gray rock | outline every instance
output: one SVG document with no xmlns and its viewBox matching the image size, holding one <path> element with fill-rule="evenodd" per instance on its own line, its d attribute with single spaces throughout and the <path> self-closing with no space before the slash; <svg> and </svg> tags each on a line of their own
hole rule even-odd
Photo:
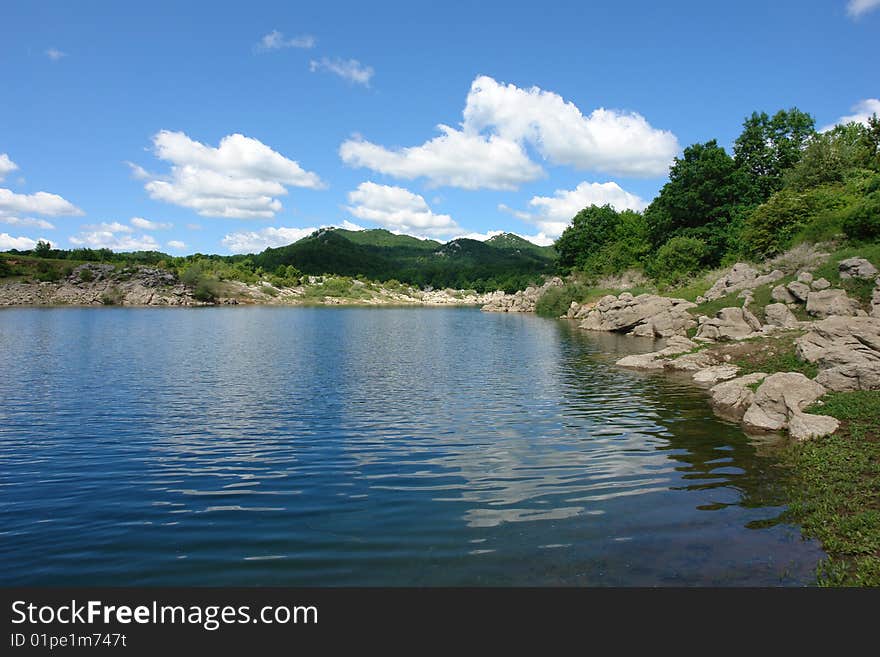
<svg viewBox="0 0 880 657">
<path fill-rule="evenodd" d="M 876 277 L 880 271 L 870 262 L 864 258 L 854 257 L 839 262 L 838 267 L 839 273 L 841 278 L 856 278 L 867 279 Z"/>
<path fill-rule="evenodd" d="M 773 303 L 766 306 L 764 310 L 766 322 L 770 325 L 785 328 L 796 328 L 799 324 L 798 320 L 785 304 L 781 303 Z"/>
<path fill-rule="evenodd" d="M 797 281 L 804 284 L 809 285 L 813 282 L 813 277 L 812 273 L 804 271 L 804 272 L 799 273 L 797 277 Z"/>
<path fill-rule="evenodd" d="M 823 386 L 800 373 L 788 372 L 774 374 L 765 378 L 755 393 L 753 402 L 743 416 L 743 423 L 749 428 L 762 431 L 777 431 L 788 428 L 790 419 L 825 394 L 826 390 Z"/>
<path fill-rule="evenodd" d="M 760 329 L 760 322 L 746 308 L 728 307 L 718 311 L 715 317 L 700 324 L 696 337 L 702 339 L 714 341 L 734 340 L 750 336 L 756 331 Z"/>
<path fill-rule="evenodd" d="M 765 275 L 759 275 L 758 271 L 747 263 L 737 263 L 731 267 L 730 271 L 716 281 L 713 285 L 701 298 L 705 301 L 715 300 L 737 291 L 747 289 L 752 289 L 761 285 L 778 280 L 784 276 L 783 272 L 775 270 Z"/>
<path fill-rule="evenodd" d="M 819 291 L 827 289 L 832 285 L 827 279 L 823 278 L 815 279 L 811 284 L 812 288 Z"/>
<path fill-rule="evenodd" d="M 599 300 L 582 321 L 580 327 L 587 330 L 631 333 L 642 337 L 669 337 L 675 335 L 685 335 L 688 329 L 693 327 L 697 324 L 687 310 L 697 305 L 682 299 L 673 299 L 654 295 L 644 294 L 635 297 L 631 294 L 626 292 L 617 297 L 609 295 Z"/>
<path fill-rule="evenodd" d="M 700 383 L 708 383 L 715 384 L 720 381 L 724 381 L 736 377 L 739 371 L 739 367 L 734 365 L 716 365 L 697 371 L 692 377 L 695 382 Z"/>
<path fill-rule="evenodd" d="M 832 417 L 798 412 L 793 414 L 789 421 L 789 434 L 794 438 L 798 440 L 803 440 L 819 438 L 832 434 L 839 428 L 839 421 Z"/>
<path fill-rule="evenodd" d="M 880 318 L 868 317 L 843 317 L 835 316 L 814 323 L 810 332 L 796 340 L 796 347 L 799 358 L 816 365 L 821 369 L 816 380 L 831 391 L 867 390 L 880 389 Z"/>
<path fill-rule="evenodd" d="M 755 394 L 749 387 L 763 380 L 768 375 L 764 373 L 753 373 L 732 380 L 717 384 L 710 389 L 712 405 L 714 410 L 719 416 L 739 422 L 753 402 Z"/>
<path fill-rule="evenodd" d="M 787 284 L 787 289 L 795 299 L 802 302 L 806 302 L 808 295 L 811 291 L 809 286 L 803 283 L 794 281 Z"/>
<path fill-rule="evenodd" d="M 771 298 L 775 301 L 782 303 L 793 303 L 797 300 L 786 287 L 782 285 L 776 285 L 771 292 Z"/>
<path fill-rule="evenodd" d="M 505 294 L 495 297 L 482 307 L 482 310 L 489 312 L 534 312 L 537 302 L 551 287 L 563 287 L 564 283 L 560 277 L 552 277 L 539 287 L 531 286 L 511 294 Z"/>
<path fill-rule="evenodd" d="M 807 302 L 806 309 L 809 314 L 822 319 L 833 315 L 846 316 L 856 316 L 860 310 L 858 302 L 848 297 L 845 291 L 841 289 L 827 289 L 820 291 L 811 291 L 807 296 Z"/>
</svg>

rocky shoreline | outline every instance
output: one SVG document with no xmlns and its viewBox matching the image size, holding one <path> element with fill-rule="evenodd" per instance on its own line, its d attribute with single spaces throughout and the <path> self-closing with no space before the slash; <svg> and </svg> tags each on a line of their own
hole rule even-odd
<svg viewBox="0 0 880 657">
<path fill-rule="evenodd" d="M 855 257 L 838 262 L 839 279 L 857 279 L 874 284 L 868 311 L 841 289 L 805 270 L 797 271 L 796 280 L 773 287 L 769 304 L 755 309 L 754 291 L 786 277 L 779 269 L 762 274 L 746 263 L 737 263 L 694 302 L 650 294 L 607 295 L 592 303 L 572 303 L 565 316 L 584 330 L 618 332 L 634 336 L 666 339 L 662 350 L 626 356 L 615 364 L 635 370 L 687 373 L 696 383 L 706 386 L 717 415 L 741 423 L 748 433 L 786 432 L 799 441 L 829 435 L 839 429 L 839 422 L 833 417 L 804 412 L 828 392 L 880 390 L 880 271 L 866 259 Z M 739 363 L 773 354 L 780 344 L 791 346 L 802 369 L 814 369 L 814 379 L 798 371 L 742 371 Z M 545 286 L 495 300 L 485 311 L 532 312 L 544 291 L 563 283 L 549 280 Z M 720 308 L 712 317 L 694 314 L 700 305 L 738 292 L 743 305 Z M 799 320 L 796 313 L 810 319 Z"/>
<path fill-rule="evenodd" d="M 357 293 L 356 298 L 319 294 L 326 277 L 308 277 L 306 284 L 291 287 L 275 286 L 267 281 L 251 284 L 230 280 L 219 282 L 217 295 L 211 300 L 200 299 L 193 288 L 183 283 L 173 272 L 159 268 L 140 266 L 118 268 L 110 264 L 87 263 L 75 267 L 68 275 L 56 281 L 10 280 L 0 281 L 0 306 L 179 306 L 184 307 L 226 305 L 364 305 L 483 306 L 505 296 L 503 292 L 480 294 L 469 291 L 448 289 L 426 290 L 403 286 L 390 287 L 353 280 L 352 287 Z"/>
</svg>

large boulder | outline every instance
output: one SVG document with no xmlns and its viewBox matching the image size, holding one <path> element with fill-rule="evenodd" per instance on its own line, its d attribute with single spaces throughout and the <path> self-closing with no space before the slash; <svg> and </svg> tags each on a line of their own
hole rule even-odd
<svg viewBox="0 0 880 657">
<path fill-rule="evenodd" d="M 787 284 L 787 289 L 796 300 L 802 302 L 806 302 L 806 301 L 811 289 L 807 284 L 798 281 L 794 281 Z"/>
<path fill-rule="evenodd" d="M 768 375 L 764 373 L 753 373 L 732 380 L 717 384 L 710 389 L 712 406 L 714 410 L 719 416 L 735 421 L 740 421 L 754 400 L 754 393 L 751 387 L 763 380 Z"/>
<path fill-rule="evenodd" d="M 858 302 L 852 299 L 841 289 L 827 289 L 819 291 L 812 291 L 808 293 L 807 298 L 806 309 L 809 314 L 822 319 L 833 315 L 846 316 L 856 316 L 860 309 Z"/>
<path fill-rule="evenodd" d="M 825 394 L 826 390 L 823 386 L 800 373 L 787 372 L 774 374 L 764 379 L 755 393 L 753 401 L 743 416 L 742 421 L 747 428 L 760 431 L 779 431 L 787 428 L 795 439 L 803 439 L 819 437 L 833 433 L 840 426 L 836 419 L 826 416 L 804 414 L 804 409 Z"/>
<path fill-rule="evenodd" d="M 767 305 L 764 309 L 765 319 L 767 324 L 784 328 L 795 328 L 799 326 L 799 322 L 788 306 L 782 303 L 775 303 Z"/>
<path fill-rule="evenodd" d="M 585 316 L 579 327 L 587 330 L 631 333 L 633 335 L 647 337 L 668 337 L 676 335 L 685 336 L 688 329 L 694 327 L 696 322 L 687 310 L 697 305 L 682 299 L 677 299 L 645 294 L 637 296 L 625 292 L 616 297 L 608 295 L 599 300 L 596 304 Z"/>
<path fill-rule="evenodd" d="M 796 347 L 799 358 L 819 366 L 820 370 L 816 380 L 831 391 L 867 390 L 880 389 L 880 318 L 870 317 L 846 317 L 834 316 L 814 323 L 810 332 L 796 340 Z"/>
<path fill-rule="evenodd" d="M 700 324 L 696 337 L 703 340 L 714 341 L 734 340 L 748 337 L 761 330 L 761 325 L 757 318 L 746 308 L 728 307 L 719 310 L 714 318 L 704 320 Z"/>
<path fill-rule="evenodd" d="M 880 271 L 870 262 L 864 258 L 854 257 L 838 262 L 838 269 L 841 278 L 855 278 L 868 279 L 876 277 Z"/>
<path fill-rule="evenodd" d="M 786 304 L 791 303 L 795 303 L 797 300 L 787 288 L 785 285 L 776 285 L 771 292 L 771 297 L 774 301 Z"/>
<path fill-rule="evenodd" d="M 708 301 L 719 299 L 733 292 L 745 289 L 751 289 L 778 280 L 784 276 L 783 272 L 775 270 L 765 275 L 760 275 L 756 269 L 745 263 L 736 263 L 730 271 L 716 281 L 713 285 L 702 297 Z"/>
</svg>

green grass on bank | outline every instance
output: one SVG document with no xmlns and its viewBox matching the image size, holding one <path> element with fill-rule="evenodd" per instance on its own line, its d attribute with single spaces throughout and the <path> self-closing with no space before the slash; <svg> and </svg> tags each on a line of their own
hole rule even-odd
<svg viewBox="0 0 880 657">
<path fill-rule="evenodd" d="M 880 586 L 880 457 L 880 391 L 860 391 L 830 394 L 808 411 L 837 417 L 842 423 L 838 433 L 824 439 L 793 444 L 786 448 L 782 461 L 795 474 L 790 485 L 791 501 L 786 518 L 800 525 L 805 536 L 818 539 L 829 557 L 819 567 L 818 578 L 820 585 L 837 586 Z"/>
</svg>

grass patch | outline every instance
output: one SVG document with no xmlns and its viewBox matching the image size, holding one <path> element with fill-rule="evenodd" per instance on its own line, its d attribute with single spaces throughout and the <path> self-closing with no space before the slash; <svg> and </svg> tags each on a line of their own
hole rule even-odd
<svg viewBox="0 0 880 657">
<path fill-rule="evenodd" d="M 370 298 L 372 294 L 365 290 L 363 285 L 356 285 L 352 279 L 347 277 L 325 277 L 322 282 L 308 286 L 304 289 L 303 298 L 309 300 L 317 301 L 326 297 L 351 299 L 356 300 Z"/>
<path fill-rule="evenodd" d="M 812 379 L 819 373 L 816 365 L 802 360 L 797 355 L 794 341 L 797 336 L 793 334 L 772 338 L 761 338 L 753 341 L 754 347 L 745 353 L 733 356 L 730 363 L 740 368 L 740 375 L 762 372 L 769 374 L 780 372 L 799 372 Z"/>
<path fill-rule="evenodd" d="M 792 501 L 785 518 L 800 524 L 804 535 L 820 540 L 829 557 L 820 565 L 818 576 L 820 585 L 839 586 L 880 586 L 880 390 L 828 394 L 821 405 L 814 405 L 807 411 L 833 416 L 841 421 L 841 428 L 836 434 L 823 439 L 790 445 L 784 452 L 783 461 L 795 474 L 790 485 Z"/>
</svg>

